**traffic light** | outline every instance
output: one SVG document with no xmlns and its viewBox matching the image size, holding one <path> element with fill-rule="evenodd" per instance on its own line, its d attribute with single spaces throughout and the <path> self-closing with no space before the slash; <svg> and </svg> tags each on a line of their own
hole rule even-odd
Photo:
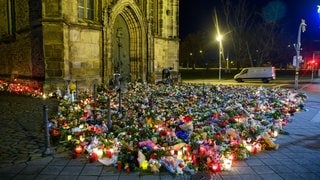
<svg viewBox="0 0 320 180">
<path fill-rule="evenodd" d="M 312 61 L 308 61 L 307 66 L 308 64 L 308 67 L 313 69 L 317 68 L 318 64 L 319 63 L 315 60 L 310 60 Z"/>
</svg>

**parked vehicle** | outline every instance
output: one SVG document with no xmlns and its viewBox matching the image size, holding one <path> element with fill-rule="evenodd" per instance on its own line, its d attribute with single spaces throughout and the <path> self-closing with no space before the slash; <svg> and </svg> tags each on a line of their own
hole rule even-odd
<svg viewBox="0 0 320 180">
<path fill-rule="evenodd" d="M 277 79 L 276 78 L 275 67 L 250 67 L 246 68 L 243 68 L 240 73 L 236 74 L 234 77 L 235 80 L 239 82 L 244 82 L 244 80 L 255 79 L 260 79 L 263 81 L 261 82 L 267 83 L 271 80 Z"/>
</svg>

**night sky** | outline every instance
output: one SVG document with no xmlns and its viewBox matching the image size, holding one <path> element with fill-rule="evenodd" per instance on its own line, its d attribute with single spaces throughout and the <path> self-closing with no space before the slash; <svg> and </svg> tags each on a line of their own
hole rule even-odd
<svg viewBox="0 0 320 180">
<path fill-rule="evenodd" d="M 320 17 L 317 13 L 317 5 L 320 4 L 320 0 L 278 0 L 283 2 L 286 7 L 286 12 L 281 22 L 285 22 L 285 26 L 293 35 L 297 36 L 298 30 L 301 20 L 301 19 L 305 19 L 307 26 L 306 32 L 301 37 L 310 40 L 316 40 L 320 39 Z M 219 8 L 219 4 L 220 0 L 180 0 L 180 37 L 181 39 L 185 38 L 187 34 L 192 33 L 203 31 L 208 31 L 208 29 L 213 29 L 213 22 L 212 18 L 214 8 Z M 247 0 L 253 3 L 260 3 L 256 5 L 262 8 L 257 8 L 253 10 L 259 11 L 268 4 L 271 0 Z"/>
</svg>

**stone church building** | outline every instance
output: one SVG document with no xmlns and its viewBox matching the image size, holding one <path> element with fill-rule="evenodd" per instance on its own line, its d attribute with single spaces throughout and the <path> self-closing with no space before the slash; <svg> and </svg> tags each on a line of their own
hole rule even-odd
<svg viewBox="0 0 320 180">
<path fill-rule="evenodd" d="M 107 83 L 113 78 L 115 74 L 119 74 L 130 81 L 156 82 L 164 68 L 173 67 L 175 72 L 178 72 L 179 36 L 178 32 L 179 24 L 179 0 L 2 0 L 0 4 L 0 76 L 10 77 L 14 72 L 20 78 L 28 78 L 44 81 L 44 90 L 51 90 L 59 87 L 64 87 L 66 82 L 76 81 L 80 88 L 89 88 L 94 84 Z"/>
</svg>

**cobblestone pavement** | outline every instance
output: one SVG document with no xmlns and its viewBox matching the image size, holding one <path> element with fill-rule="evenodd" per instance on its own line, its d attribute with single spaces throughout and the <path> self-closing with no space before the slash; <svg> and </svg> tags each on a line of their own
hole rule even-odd
<svg viewBox="0 0 320 180">
<path fill-rule="evenodd" d="M 41 98 L 28 97 L 11 94 L 7 92 L 0 92 L 0 168 L 8 166 L 25 162 L 36 159 L 41 158 L 44 147 L 43 119 L 43 105 L 46 104 L 48 105 L 48 114 L 56 113 L 57 107 L 58 102 L 53 99 L 49 99 L 45 100 Z"/>
</svg>

